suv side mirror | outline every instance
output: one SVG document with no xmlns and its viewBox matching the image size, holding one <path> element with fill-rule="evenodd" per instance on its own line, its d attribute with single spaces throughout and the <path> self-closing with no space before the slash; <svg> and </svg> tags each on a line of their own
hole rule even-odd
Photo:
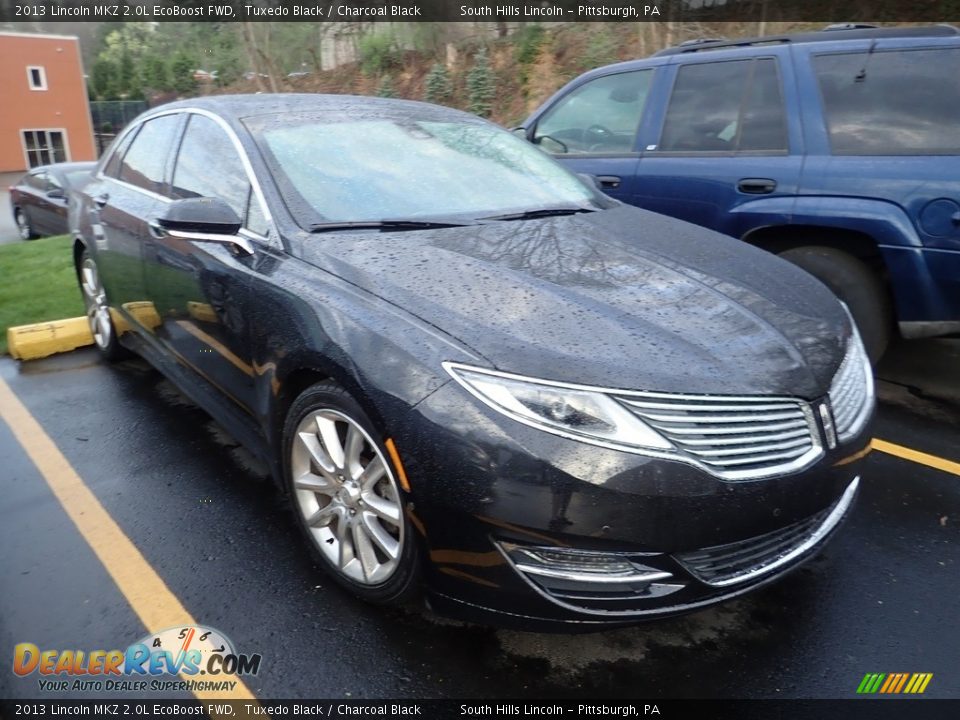
<svg viewBox="0 0 960 720">
<path fill-rule="evenodd" d="M 247 254 L 254 254 L 254 248 L 248 239 L 238 235 L 242 222 L 232 207 L 223 200 L 215 197 L 200 197 L 177 200 L 170 203 L 162 214 L 151 227 L 154 232 L 176 238 L 201 242 L 209 242 L 234 246 L 242 250 Z"/>
<path fill-rule="evenodd" d="M 47 198 L 54 199 L 66 199 L 66 194 L 62 188 L 52 188 L 47 190 L 45 194 Z"/>
</svg>

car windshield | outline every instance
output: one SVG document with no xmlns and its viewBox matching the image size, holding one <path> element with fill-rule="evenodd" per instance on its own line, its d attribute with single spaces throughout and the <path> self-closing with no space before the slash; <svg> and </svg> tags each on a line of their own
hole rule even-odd
<svg viewBox="0 0 960 720">
<path fill-rule="evenodd" d="M 291 213 L 303 228 L 325 223 L 419 220 L 456 217 L 465 220 L 533 209 L 593 209 L 606 206 L 602 196 L 531 144 L 491 124 L 466 118 L 417 119 L 379 116 L 352 120 L 271 116 L 246 120 L 265 154 Z"/>
</svg>

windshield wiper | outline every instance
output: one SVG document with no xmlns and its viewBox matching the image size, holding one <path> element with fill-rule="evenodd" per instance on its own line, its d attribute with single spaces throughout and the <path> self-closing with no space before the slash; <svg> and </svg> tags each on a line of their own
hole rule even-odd
<svg viewBox="0 0 960 720">
<path fill-rule="evenodd" d="M 364 229 L 397 230 L 413 230 L 439 228 L 462 227 L 469 223 L 450 221 L 402 220 L 375 220 L 371 221 L 350 221 L 317 223 L 309 226 L 309 233 L 321 233 L 341 230 Z"/>
<path fill-rule="evenodd" d="M 479 218 L 481 220 L 487 220 L 496 221 L 523 220 L 557 216 L 564 216 L 585 213 L 595 212 L 595 209 L 581 206 L 574 206 L 570 207 L 562 207 L 534 209 L 515 213 L 504 214 Z"/>
</svg>

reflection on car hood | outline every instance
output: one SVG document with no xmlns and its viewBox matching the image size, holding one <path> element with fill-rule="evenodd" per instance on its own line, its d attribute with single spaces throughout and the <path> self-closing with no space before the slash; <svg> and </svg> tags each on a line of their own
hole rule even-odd
<svg viewBox="0 0 960 720">
<path fill-rule="evenodd" d="M 842 307 L 822 284 L 790 264 L 736 240 L 669 218 L 624 206 L 591 214 L 404 233 L 351 233 L 307 239 L 303 258 L 426 320 L 477 351 L 500 370 L 557 380 L 624 389 L 723 394 L 787 394 L 812 399 L 824 395 L 841 359 L 850 329 Z"/>
</svg>

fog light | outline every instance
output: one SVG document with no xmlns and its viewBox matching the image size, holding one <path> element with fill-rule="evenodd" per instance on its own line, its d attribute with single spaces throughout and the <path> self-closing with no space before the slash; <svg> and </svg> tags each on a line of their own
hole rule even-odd
<svg viewBox="0 0 960 720">
<path fill-rule="evenodd" d="M 630 584 L 654 582 L 672 577 L 671 573 L 637 563 L 627 556 L 589 551 L 571 550 L 551 547 L 523 546 L 501 541 L 498 545 L 517 569 L 523 573 L 543 578 L 557 578 L 576 582 Z"/>
</svg>

